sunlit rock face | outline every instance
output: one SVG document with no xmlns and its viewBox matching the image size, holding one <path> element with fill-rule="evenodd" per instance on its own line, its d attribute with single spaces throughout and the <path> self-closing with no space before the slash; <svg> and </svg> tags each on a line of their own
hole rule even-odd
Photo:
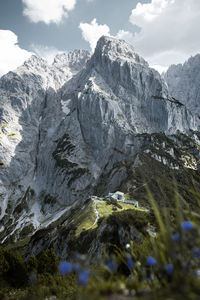
<svg viewBox="0 0 200 300">
<path fill-rule="evenodd" d="M 193 113 L 199 116 L 200 114 L 200 84 L 199 86 L 200 78 L 200 54 L 195 55 L 197 56 L 192 57 L 187 61 L 183 64 L 173 65 L 169 68 L 164 77 L 168 85 L 169 91 L 173 97 L 178 99 Z"/>
<path fill-rule="evenodd" d="M 53 64 L 49 65 L 43 60 L 33 56 L 14 72 L 10 72 L 0 79 L 0 116 L 1 120 L 0 151 L 0 165 L 1 241 L 5 242 L 11 239 L 21 238 L 43 226 L 48 218 L 54 220 L 58 218 L 76 202 L 80 202 L 95 193 L 103 194 L 117 190 L 120 185 L 128 176 L 127 171 L 122 162 L 131 160 L 147 143 L 151 144 L 151 140 L 145 140 L 143 134 L 163 133 L 167 135 L 177 134 L 179 132 L 186 134 L 199 130 L 199 120 L 180 102 L 171 97 L 166 84 L 157 71 L 148 67 L 148 63 L 135 52 L 133 47 L 123 41 L 108 37 L 102 37 L 98 42 L 94 55 L 82 50 L 56 56 Z M 103 174 L 109 174 L 109 180 L 102 185 Z"/>
</svg>

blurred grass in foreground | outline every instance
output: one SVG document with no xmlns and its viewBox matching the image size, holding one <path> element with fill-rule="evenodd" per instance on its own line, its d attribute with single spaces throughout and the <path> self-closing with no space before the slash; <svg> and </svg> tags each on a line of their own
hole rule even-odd
<svg viewBox="0 0 200 300">
<path fill-rule="evenodd" d="M 94 264 L 90 262 L 89 256 L 77 255 L 75 260 L 69 262 L 63 261 L 60 262 L 52 249 L 42 252 L 38 257 L 31 257 L 28 261 L 24 261 L 20 255 L 9 250 L 0 248 L 0 299 L 52 299 L 84 299 L 168 299 L 200 299 L 200 215 L 198 211 L 191 211 L 189 204 L 184 201 L 174 187 L 174 208 L 159 208 L 147 186 L 148 197 L 155 219 L 157 234 L 155 238 L 150 237 L 139 244 L 130 241 L 123 250 L 116 245 L 112 245 L 113 252 L 109 257 L 105 250 L 102 258 Z M 200 196 L 193 185 L 192 191 L 198 207 L 200 208 Z"/>
</svg>

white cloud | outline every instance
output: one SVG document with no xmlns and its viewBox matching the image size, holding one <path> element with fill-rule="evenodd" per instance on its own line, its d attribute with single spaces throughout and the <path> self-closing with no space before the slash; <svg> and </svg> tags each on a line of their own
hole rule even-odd
<svg viewBox="0 0 200 300">
<path fill-rule="evenodd" d="M 23 62 L 29 58 L 32 54 L 32 53 L 25 50 L 21 48 L 20 47 L 17 43 L 18 43 L 18 37 L 12 31 L 6 30 L 0 30 L 0 76 L 6 74 L 6 73 L 15 69 L 19 66 L 23 64 Z"/>
<path fill-rule="evenodd" d="M 67 12 L 74 9 L 76 2 L 76 0 L 22 0 L 25 7 L 24 6 L 23 14 L 28 17 L 31 21 L 35 23 L 39 22 L 43 22 L 47 24 L 53 23 L 57 24 L 61 22 L 63 18 L 68 16 Z"/>
<path fill-rule="evenodd" d="M 168 68 L 167 66 L 157 65 L 150 65 L 150 67 L 156 70 L 161 74 L 166 72 Z"/>
<path fill-rule="evenodd" d="M 137 51 L 143 55 L 150 63 L 152 65 L 156 64 L 166 67 L 173 63 L 179 63 L 185 61 L 190 56 L 195 54 L 200 51 L 200 39 L 198 38 L 200 25 L 200 0 L 151 0 L 151 2 L 147 4 L 138 3 L 135 9 L 133 9 L 130 18 L 131 23 L 138 26 L 141 30 L 134 35 L 133 43 Z"/>
<path fill-rule="evenodd" d="M 61 51 L 54 47 L 50 47 L 46 46 L 32 44 L 31 47 L 32 51 L 38 56 L 44 59 L 50 64 L 53 62 L 56 55 L 59 54 L 63 53 L 63 51 Z"/>
<path fill-rule="evenodd" d="M 87 41 L 88 41 L 92 50 L 93 52 L 94 50 L 97 42 L 99 38 L 103 35 L 110 35 L 110 29 L 106 24 L 102 25 L 99 25 L 96 20 L 97 19 L 94 19 L 90 22 L 92 23 L 80 23 L 79 28 L 81 29 L 83 38 Z"/>
<path fill-rule="evenodd" d="M 147 22 L 151 22 L 156 20 L 159 16 L 166 8 L 169 2 L 174 2 L 174 0 L 152 0 L 152 2 L 150 3 L 144 4 L 138 3 L 135 9 L 133 9 L 130 18 L 131 23 L 135 24 L 140 27 L 144 27 L 142 26 Z"/>
<path fill-rule="evenodd" d="M 124 40 L 129 43 L 132 44 L 134 44 L 134 37 L 133 33 L 129 32 L 130 31 L 119 30 L 119 31 L 116 36 L 116 38 Z"/>
</svg>

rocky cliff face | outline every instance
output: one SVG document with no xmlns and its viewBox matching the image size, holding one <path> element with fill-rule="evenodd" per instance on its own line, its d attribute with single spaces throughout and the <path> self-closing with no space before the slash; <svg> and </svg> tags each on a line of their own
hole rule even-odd
<svg viewBox="0 0 200 300">
<path fill-rule="evenodd" d="M 200 89 L 199 85 L 200 77 L 200 54 L 195 55 L 197 56 L 192 57 L 182 65 L 183 64 L 176 65 L 172 65 L 168 70 L 164 76 L 168 86 L 170 94 L 177 99 L 178 99 L 193 113 L 199 116 L 200 114 Z"/>
<path fill-rule="evenodd" d="M 25 226 L 31 230 L 39 225 L 38 220 L 42 215 L 40 210 L 47 203 L 56 201 L 48 195 L 43 177 L 45 172 L 42 172 L 41 176 L 38 180 L 37 175 L 40 160 L 41 145 L 45 136 L 47 138 L 46 142 L 51 141 L 50 144 L 46 144 L 44 152 L 45 161 L 41 165 L 42 170 L 50 167 L 51 159 L 48 159 L 48 150 L 53 160 L 51 144 L 56 142 L 51 139 L 54 132 L 63 120 L 65 114 L 62 110 L 62 103 L 60 98 L 58 103 L 57 93 L 61 86 L 84 67 L 90 55 L 87 51 L 75 51 L 72 53 L 61 55 L 56 57 L 54 62 L 51 67 L 45 61 L 34 56 L 29 59 L 22 67 L 18 68 L 15 72 L 11 72 L 1 78 L 0 82 L 1 108 L 1 135 L 0 140 L 1 148 L 0 152 L 1 166 L 1 217 L 2 221 L 1 232 L 7 231 L 5 237 L 16 230 L 20 231 Z M 51 205 L 49 205 L 49 211 L 51 214 Z"/>
<path fill-rule="evenodd" d="M 180 134 L 189 135 L 195 144 L 195 150 L 187 149 L 188 153 L 192 152 L 195 168 L 198 169 L 199 151 L 199 140 L 198 133 L 200 122 L 182 103 L 171 97 L 166 85 L 158 72 L 150 68 L 143 58 L 137 55 L 132 47 L 123 41 L 103 36 L 98 42 L 95 52 L 91 57 L 87 51 L 75 51 L 68 54 L 61 54 L 56 57 L 54 63 L 50 66 L 44 61 L 34 56 L 21 67 L 14 72 L 9 73 L 0 79 L 1 114 L 0 159 L 0 187 L 1 221 L 0 234 L 1 242 L 7 242 L 25 237 L 38 229 L 49 225 L 49 221 L 54 222 L 78 203 L 79 204 L 93 194 L 104 195 L 119 188 L 129 175 L 129 169 L 125 165 L 147 146 L 154 144 L 150 136 L 155 133 L 161 133 L 168 136 Z M 173 168 L 174 164 L 165 160 L 166 165 Z M 152 156 L 154 152 L 150 149 L 147 153 Z M 154 159 L 161 159 L 157 152 Z"/>
</svg>

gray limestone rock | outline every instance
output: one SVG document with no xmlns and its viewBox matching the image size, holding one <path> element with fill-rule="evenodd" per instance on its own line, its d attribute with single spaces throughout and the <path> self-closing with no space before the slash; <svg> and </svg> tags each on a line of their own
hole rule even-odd
<svg viewBox="0 0 200 300">
<path fill-rule="evenodd" d="M 165 74 L 164 77 L 168 85 L 169 91 L 171 95 L 175 98 L 179 100 L 193 113 L 199 116 L 200 114 L 200 84 L 199 86 L 200 78 L 200 54 L 195 55 L 197 56 L 192 57 L 187 61 L 183 64 L 176 65 L 172 65 Z"/>
<path fill-rule="evenodd" d="M 134 48 L 123 41 L 108 37 L 102 37 L 98 42 L 95 52 L 92 56 L 86 51 L 77 50 L 73 52 L 56 56 L 53 64 L 49 65 L 43 60 L 33 56 L 14 72 L 10 72 L 0 79 L 0 193 L 1 219 L 0 236 L 1 242 L 8 242 L 12 237 L 16 240 L 22 237 L 22 231 L 25 226 L 30 229 L 30 233 L 44 226 L 45 221 L 49 218 L 55 219 L 61 216 L 73 203 L 80 202 L 96 192 L 103 194 L 116 190 L 128 175 L 122 163 L 128 161 L 142 149 L 146 143 L 140 135 L 163 132 L 168 135 L 180 133 L 186 133 L 199 130 L 200 121 L 183 105 L 171 97 L 166 85 L 158 72 L 150 68 L 145 60 L 135 53 Z M 108 181 L 103 180 L 106 173 Z"/>
</svg>

